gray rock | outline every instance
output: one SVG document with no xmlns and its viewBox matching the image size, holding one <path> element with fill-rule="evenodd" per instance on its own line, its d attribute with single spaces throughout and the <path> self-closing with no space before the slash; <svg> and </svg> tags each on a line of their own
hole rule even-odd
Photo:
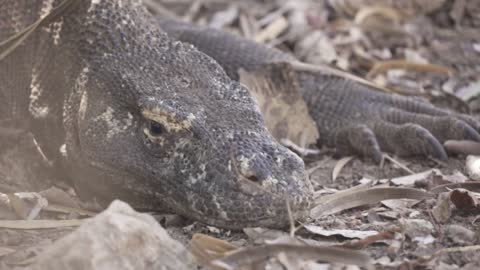
<svg viewBox="0 0 480 270">
<path fill-rule="evenodd" d="M 450 226 L 446 226 L 445 231 L 446 236 L 454 242 L 454 243 L 462 245 L 468 244 L 472 244 L 474 241 L 475 236 L 475 232 L 472 231 L 462 226 L 458 225 L 448 225 Z"/>
<path fill-rule="evenodd" d="M 38 259 L 32 268 L 37 269 L 62 270 L 71 269 L 117 270 L 138 269 L 170 269 L 175 270 L 194 269 L 195 265 L 192 257 L 184 246 L 170 237 L 164 229 L 149 215 L 136 212 L 127 204 L 118 200 L 113 202 L 106 210 L 83 224 L 75 231 L 56 242 L 49 248 L 39 255 Z"/>
</svg>

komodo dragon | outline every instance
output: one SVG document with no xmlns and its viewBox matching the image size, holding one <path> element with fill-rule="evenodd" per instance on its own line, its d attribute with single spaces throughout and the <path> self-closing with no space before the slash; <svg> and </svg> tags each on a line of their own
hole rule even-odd
<svg viewBox="0 0 480 270">
<path fill-rule="evenodd" d="M 254 69 L 263 63 L 294 60 L 291 56 L 238 37 L 209 29 L 153 18 L 138 0 L 73 0 L 74 5 L 61 16 L 39 27 L 19 46 L 0 62 L 0 101 L 1 123 L 13 123 L 27 127 L 34 135 L 45 155 L 52 161 L 60 177 L 71 178 L 81 198 L 93 198 L 107 202 L 114 198 L 120 198 L 139 208 L 167 206 L 181 215 L 210 224 L 233 229 L 248 226 L 280 227 L 288 222 L 287 201 L 295 218 L 305 218 L 312 201 L 312 186 L 306 178 L 303 161 L 277 142 L 267 131 L 258 107 L 246 88 L 236 81 L 238 68 Z M 380 149 L 397 153 L 429 155 L 442 159 L 448 158 L 440 143 L 448 139 L 467 139 L 480 141 L 479 122 L 468 116 L 450 114 L 425 102 L 370 90 L 367 86 L 345 78 L 299 71 L 296 75 L 300 83 L 302 94 L 326 144 L 379 159 Z M 60 4 L 62 0 L 0 0 L 0 40 L 6 40 L 48 14 Z"/>
</svg>

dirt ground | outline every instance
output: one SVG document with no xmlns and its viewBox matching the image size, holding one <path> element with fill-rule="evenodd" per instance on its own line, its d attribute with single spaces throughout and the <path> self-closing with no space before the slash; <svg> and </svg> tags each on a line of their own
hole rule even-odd
<svg viewBox="0 0 480 270">
<path fill-rule="evenodd" d="M 355 1 L 315 0 L 251 0 L 237 1 L 215 0 L 153 0 L 144 2 L 155 15 L 174 17 L 230 31 L 289 52 L 308 63 L 331 65 L 372 81 L 393 91 L 428 99 L 438 106 L 479 115 L 480 74 L 480 2 L 464 0 L 417 1 L 424 4 L 408 4 L 415 1 L 361 0 Z M 355 187 L 402 187 L 431 191 L 436 196 L 426 199 L 393 199 L 345 209 L 330 215 L 318 215 L 294 233 L 297 238 L 307 244 L 339 246 L 366 252 L 377 269 L 480 269 L 480 186 L 467 165 L 466 155 L 454 155 L 445 163 L 426 158 L 387 158 L 382 165 L 374 164 L 372 160 L 356 158 L 336 158 L 332 150 L 323 149 L 304 156 L 320 204 L 322 197 Z M 17 203 L 15 208 L 4 203 L 15 192 L 39 192 L 45 199 L 70 208 L 41 210 L 36 219 L 67 220 L 86 217 L 90 213 L 70 210 L 90 208 L 85 203 L 78 201 L 68 183 L 55 181 L 47 160 L 42 157 L 29 134 L 0 145 L 3 149 L 0 156 L 0 220 L 26 219 L 40 199 L 30 200 L 36 203 Z M 172 214 L 152 213 L 174 238 L 188 245 L 194 234 L 203 233 L 239 246 L 250 246 L 278 241 L 289 234 L 288 229 L 281 231 L 262 228 L 249 228 L 235 232 L 204 225 Z M 75 229 L 61 226 L 47 229 L 0 229 L 0 269 L 24 268 L 34 257 L 56 240 Z M 318 262 L 300 269 L 360 269 L 334 265 L 326 266 Z M 377 8 L 373 3 L 391 4 L 390 8 Z M 55 187 L 62 191 L 43 192 Z M 368 196 L 359 199 L 369 201 Z"/>
</svg>

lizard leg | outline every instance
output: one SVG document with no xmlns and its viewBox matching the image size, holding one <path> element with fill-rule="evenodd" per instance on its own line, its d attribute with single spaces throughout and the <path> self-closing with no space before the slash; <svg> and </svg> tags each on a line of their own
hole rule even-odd
<svg viewBox="0 0 480 270">
<path fill-rule="evenodd" d="M 448 158 L 441 143 L 447 140 L 467 140 L 480 141 L 479 126 L 479 121 L 470 116 L 452 113 L 436 107 L 425 101 L 413 98 L 389 94 L 372 89 L 368 86 L 355 81 L 336 76 L 305 72 L 299 74 L 303 95 L 313 119 L 315 119 L 320 135 L 321 142 L 329 146 L 341 149 L 343 153 L 354 153 L 371 157 L 378 162 L 378 152 L 372 150 L 375 143 L 366 143 L 374 137 L 380 149 L 384 151 L 393 152 L 400 155 L 429 155 L 442 160 Z M 369 139 L 362 142 L 359 138 L 365 138 L 366 130 L 358 128 L 362 124 L 366 125 L 375 136 L 368 135 Z"/>
<path fill-rule="evenodd" d="M 327 74 L 298 71 L 296 74 L 300 83 L 302 93 L 310 114 L 316 122 L 320 135 L 321 142 L 336 148 L 342 153 L 355 153 L 371 157 L 378 162 L 381 150 L 390 151 L 404 155 L 430 155 L 440 159 L 445 159 L 446 155 L 441 143 L 450 139 L 479 141 L 480 122 L 471 116 L 452 113 L 438 108 L 427 102 L 412 98 L 384 93 L 349 78 Z M 181 41 L 190 43 L 217 61 L 232 79 L 238 79 L 238 68 L 254 70 L 264 63 L 296 61 L 294 57 L 280 51 L 235 35 L 217 30 L 169 20 L 159 20 L 161 27 L 171 36 Z"/>
</svg>

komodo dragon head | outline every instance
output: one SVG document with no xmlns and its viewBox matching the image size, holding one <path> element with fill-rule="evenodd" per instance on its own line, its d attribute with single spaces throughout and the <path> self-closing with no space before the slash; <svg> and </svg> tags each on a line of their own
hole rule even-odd
<svg viewBox="0 0 480 270">
<path fill-rule="evenodd" d="M 143 9 L 119 6 L 120 1 L 92 1 L 89 11 L 90 16 L 81 40 L 76 45 L 83 61 L 76 79 L 74 91 L 68 101 L 71 106 L 66 112 L 67 154 L 74 181 L 81 195 L 108 201 L 115 198 L 123 199 L 138 207 L 167 206 L 182 215 L 213 225 L 231 228 L 242 228 L 246 226 L 282 226 L 288 223 L 287 202 L 296 218 L 304 216 L 311 200 L 312 190 L 306 176 L 302 160 L 275 140 L 267 130 L 257 105 L 245 87 L 230 79 L 216 62 L 190 45 L 169 39 L 156 25 L 152 25 Z"/>
</svg>

